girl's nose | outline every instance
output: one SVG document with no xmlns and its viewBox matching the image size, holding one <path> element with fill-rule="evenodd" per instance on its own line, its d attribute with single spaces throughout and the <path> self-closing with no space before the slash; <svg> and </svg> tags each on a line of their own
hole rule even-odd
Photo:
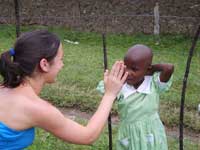
<svg viewBox="0 0 200 150">
<path fill-rule="evenodd" d="M 124 70 L 128 72 L 131 70 L 127 68 Z"/>
<path fill-rule="evenodd" d="M 124 71 L 128 72 L 128 75 L 130 75 L 131 71 L 130 69 L 126 68 L 126 70 Z"/>
</svg>

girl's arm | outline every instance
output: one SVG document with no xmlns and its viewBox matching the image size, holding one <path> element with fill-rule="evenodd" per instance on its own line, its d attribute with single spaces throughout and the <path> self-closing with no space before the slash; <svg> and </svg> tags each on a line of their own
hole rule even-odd
<svg viewBox="0 0 200 150">
<path fill-rule="evenodd" d="M 104 95 L 100 104 L 97 110 L 90 120 L 86 126 L 83 126 L 69 119 L 64 117 L 60 111 L 53 106 L 49 104 L 45 104 L 44 102 L 41 102 L 41 105 L 37 106 L 33 107 L 36 108 L 32 112 L 32 118 L 34 125 L 42 128 L 50 132 L 56 136 L 64 140 L 72 143 L 81 144 L 90 144 L 94 142 L 99 136 L 106 122 L 113 103 L 116 97 L 127 77 L 128 73 L 124 73 L 125 67 L 123 63 L 121 62 L 116 62 L 113 66 L 111 72 L 106 71 L 104 75 L 105 89 L 105 95 Z"/>
<path fill-rule="evenodd" d="M 155 65 L 151 65 L 149 69 L 148 74 L 153 74 L 155 72 L 161 72 L 160 75 L 160 81 L 163 82 L 167 82 L 170 78 L 174 70 L 174 65 L 172 64 L 153 64 Z M 150 72 L 152 73 L 149 73 Z"/>
</svg>

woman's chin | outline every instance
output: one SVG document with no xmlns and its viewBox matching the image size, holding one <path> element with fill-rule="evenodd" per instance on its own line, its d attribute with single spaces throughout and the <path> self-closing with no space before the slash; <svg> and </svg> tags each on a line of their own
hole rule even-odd
<svg viewBox="0 0 200 150">
<path fill-rule="evenodd" d="M 50 80 L 45 83 L 50 84 L 57 82 L 56 81 L 56 79 L 51 79 L 53 80 Z"/>
</svg>

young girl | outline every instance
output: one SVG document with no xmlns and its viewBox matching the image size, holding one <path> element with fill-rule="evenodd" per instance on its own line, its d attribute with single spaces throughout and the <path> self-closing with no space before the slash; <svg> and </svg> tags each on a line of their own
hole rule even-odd
<svg viewBox="0 0 200 150">
<path fill-rule="evenodd" d="M 126 69 L 129 74 L 128 75 L 126 82 L 123 86 L 118 97 L 118 109 L 120 118 L 120 122 L 116 147 L 117 150 L 168 150 L 167 141 L 165 131 L 162 123 L 159 117 L 158 111 L 159 107 L 159 94 L 169 89 L 171 85 L 172 81 L 172 74 L 174 69 L 173 65 L 169 64 L 158 64 L 152 65 L 152 59 L 153 55 L 151 49 L 144 45 L 139 45 L 139 44 L 130 48 L 126 54 L 124 60 L 124 64 L 126 65 Z M 97 89 L 103 92 L 103 85 L 101 81 Z"/>
<path fill-rule="evenodd" d="M 83 126 L 64 116 L 56 107 L 39 97 L 41 91 L 45 84 L 50 83 L 54 83 L 57 75 L 63 66 L 63 57 L 64 53 L 60 39 L 56 35 L 44 30 L 37 30 L 35 31 L 25 33 L 18 38 L 13 49 L 11 49 L 2 53 L 0 59 L 0 73 L 3 78 L 3 81 L 0 87 L 0 150 L 21 150 L 31 145 L 34 140 L 34 127 L 39 127 L 53 134 L 57 137 L 65 141 L 77 144 L 91 144 L 98 138 L 105 124 L 113 103 L 113 102 L 127 77 L 128 73 L 123 74 L 125 68 L 124 63 L 116 62 L 109 74 L 108 70 L 104 75 L 104 79 L 106 91 L 96 112 L 89 121 L 87 125 Z"/>
</svg>

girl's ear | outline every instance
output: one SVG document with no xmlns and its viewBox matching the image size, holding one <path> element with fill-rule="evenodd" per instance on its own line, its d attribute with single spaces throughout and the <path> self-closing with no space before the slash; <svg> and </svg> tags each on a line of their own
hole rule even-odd
<svg viewBox="0 0 200 150">
<path fill-rule="evenodd" d="M 146 75 L 152 75 L 153 74 L 152 65 L 149 65 L 147 69 Z"/>
<path fill-rule="evenodd" d="M 40 60 L 39 65 L 40 69 L 44 72 L 48 72 L 50 68 L 50 65 L 48 61 L 44 58 Z"/>
<path fill-rule="evenodd" d="M 149 65 L 148 68 L 148 70 L 151 70 L 152 69 L 152 65 Z"/>
</svg>

